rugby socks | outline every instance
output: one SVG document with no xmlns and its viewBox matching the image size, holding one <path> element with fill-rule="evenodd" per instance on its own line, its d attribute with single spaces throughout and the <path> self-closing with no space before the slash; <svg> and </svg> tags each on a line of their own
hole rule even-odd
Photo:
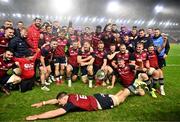
<svg viewBox="0 0 180 122">
<path fill-rule="evenodd" d="M 146 83 L 149 90 L 150 91 L 152 91 L 152 81 L 151 83 L 150 79 L 143 81 Z"/>
<path fill-rule="evenodd" d="M 62 80 L 62 75 L 61 76 L 60 74 L 59 79 Z"/>
<path fill-rule="evenodd" d="M 89 85 L 90 88 L 92 88 L 93 76 L 94 75 L 88 75 Z"/>
<path fill-rule="evenodd" d="M 163 95 L 165 95 L 164 86 L 164 78 L 159 78 L 160 90 L 161 95 L 165 96 Z"/>
<path fill-rule="evenodd" d="M 59 81 L 60 80 L 59 76 L 60 78 L 59 74 L 58 76 L 55 76 L 56 81 Z"/>
<path fill-rule="evenodd" d="M 153 78 L 152 80 L 153 86 L 153 88 L 157 89 L 158 79 Z"/>
<path fill-rule="evenodd" d="M 71 87 L 72 85 L 71 77 L 67 77 L 68 85 L 68 87 Z"/>
<path fill-rule="evenodd" d="M 164 78 L 159 78 L 159 83 L 160 85 L 164 85 Z"/>
</svg>

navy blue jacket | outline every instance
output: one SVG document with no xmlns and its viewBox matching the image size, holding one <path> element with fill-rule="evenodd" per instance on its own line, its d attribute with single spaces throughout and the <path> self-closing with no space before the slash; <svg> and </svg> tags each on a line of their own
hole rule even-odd
<svg viewBox="0 0 180 122">
<path fill-rule="evenodd" d="M 8 46 L 13 52 L 16 58 L 17 57 L 23 57 L 27 55 L 30 51 L 28 48 L 29 48 L 29 47 L 25 38 L 17 37 L 17 36 L 12 39 L 10 41 L 8 45 Z"/>
</svg>

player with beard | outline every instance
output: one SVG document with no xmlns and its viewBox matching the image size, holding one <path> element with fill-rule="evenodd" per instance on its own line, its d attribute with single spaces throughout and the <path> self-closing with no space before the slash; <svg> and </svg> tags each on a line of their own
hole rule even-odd
<svg viewBox="0 0 180 122">
<path fill-rule="evenodd" d="M 39 49 L 38 49 L 35 54 L 31 51 L 32 52 L 27 53 L 25 57 L 18 58 L 14 58 L 15 62 L 15 63 L 18 67 L 19 68 L 15 69 L 19 71 L 19 74 L 16 74 L 16 78 L 17 76 L 20 80 L 21 78 L 20 88 L 21 92 L 25 92 L 29 90 L 32 90 L 32 88 L 34 85 L 35 77 L 34 79 L 35 71 L 34 72 L 35 61 L 36 59 L 39 54 L 37 53 L 39 53 Z"/>
<path fill-rule="evenodd" d="M 43 39 L 41 41 L 43 42 L 38 42 L 42 44 L 41 45 L 45 44 L 45 43 L 49 44 L 53 37 L 54 39 L 55 37 L 52 33 L 52 26 L 48 24 L 48 25 L 45 26 L 46 32 L 43 33 Z"/>
<path fill-rule="evenodd" d="M 92 43 L 93 35 L 91 33 L 91 28 L 89 27 L 85 27 L 85 32 L 83 33 L 82 42 L 82 43 L 86 41 L 88 41 L 92 47 Z"/>
<path fill-rule="evenodd" d="M 136 40 L 135 41 L 135 45 L 137 45 L 139 43 L 143 43 L 144 45 L 144 50 L 147 51 L 148 47 L 153 44 L 153 42 L 151 38 L 150 37 L 146 37 L 145 32 L 145 30 L 144 29 L 140 29 L 139 32 L 139 34 Z"/>
<path fill-rule="evenodd" d="M 138 43 L 136 47 L 136 50 L 133 54 L 135 61 L 136 68 L 137 72 L 137 74 L 140 73 L 145 72 L 143 73 L 149 72 L 150 68 L 150 66 L 148 58 L 147 52 L 143 50 L 144 46 L 143 48 L 143 43 Z M 149 89 L 150 93 L 153 98 L 157 98 L 156 94 L 155 93 L 155 89 L 152 88 L 152 84 L 153 85 L 150 79 L 149 79 L 145 81 Z"/>
<path fill-rule="evenodd" d="M 112 25 L 108 25 L 105 29 L 105 31 L 103 32 L 101 40 L 103 41 L 105 46 L 105 50 L 108 52 L 111 44 L 115 42 L 114 40 L 114 36 L 112 35 L 111 26 Z"/>
<path fill-rule="evenodd" d="M 76 81 L 78 76 L 79 66 L 78 61 L 77 63 L 77 58 L 79 50 L 78 47 L 78 43 L 77 41 L 73 41 L 72 43 L 72 47 L 69 48 L 67 52 L 67 61 L 66 74 L 69 88 L 70 86 L 71 88 L 72 81 Z"/>
<path fill-rule="evenodd" d="M 3 54 L 8 47 L 8 44 L 10 40 L 14 37 L 14 29 L 11 27 L 7 27 L 6 29 L 5 27 L 5 32 L 4 36 L 0 37 L 0 55 Z"/>
<path fill-rule="evenodd" d="M 10 83 L 14 83 L 15 84 L 19 82 L 20 82 L 21 79 L 19 79 L 16 77 L 9 74 L 8 75 L 8 71 L 12 69 L 14 66 L 13 54 L 11 50 L 7 49 L 6 50 L 3 54 L 3 55 L 0 56 L 0 83 L 2 87 L 1 90 L 7 94 L 8 96 L 10 93 L 9 89 Z"/>
<path fill-rule="evenodd" d="M 55 74 L 56 84 L 59 85 L 64 82 L 63 79 L 64 72 L 65 68 L 66 60 L 65 49 L 68 44 L 68 41 L 65 37 L 65 33 L 64 31 L 60 31 L 58 34 L 58 38 L 57 36 L 56 40 L 58 44 L 57 48 L 55 50 L 54 57 L 53 61 L 54 59 L 55 70 Z"/>
<path fill-rule="evenodd" d="M 41 48 L 41 54 L 40 61 L 41 61 L 40 65 L 39 69 L 40 67 L 40 77 L 42 85 L 41 89 L 47 91 L 51 90 L 49 88 L 48 89 L 46 85 L 50 85 L 51 84 L 45 81 L 48 80 L 49 76 L 51 72 L 51 69 L 50 62 L 52 62 L 56 47 L 58 46 L 58 44 L 56 40 L 52 39 L 49 45 L 47 45 Z"/>
<path fill-rule="evenodd" d="M 79 50 L 77 59 L 78 63 L 81 67 L 81 71 L 82 75 L 81 78 L 83 82 L 84 83 L 88 83 L 89 81 L 89 87 L 92 88 L 93 76 L 93 70 L 94 54 L 92 50 L 91 51 L 90 43 L 88 42 L 84 42 L 83 47 Z"/>
<path fill-rule="evenodd" d="M 107 63 L 107 65 L 111 66 L 111 68 L 113 68 L 112 63 L 113 60 L 115 60 L 115 57 L 118 52 L 119 54 L 119 51 L 116 51 L 116 45 L 115 44 L 111 44 L 110 47 L 110 49 L 107 55 L 107 60 L 108 58 Z"/>
<path fill-rule="evenodd" d="M 130 58 L 133 58 L 130 53 L 126 50 L 126 46 L 123 44 L 121 44 L 120 47 L 120 51 L 116 54 L 114 59 L 112 63 L 113 67 L 116 68 L 117 68 L 117 63 L 118 59 L 123 59 L 126 63 L 127 64 L 131 63 L 130 62 L 130 60 L 134 60 Z"/>
<path fill-rule="evenodd" d="M 159 52 L 156 50 L 155 49 L 153 45 L 150 45 L 148 49 L 148 54 L 147 52 L 148 56 L 148 57 L 150 64 L 151 69 L 150 67 L 151 70 L 147 73 L 150 73 L 147 75 L 153 75 L 153 88 L 157 89 L 157 85 L 159 82 L 160 86 L 160 94 L 164 96 L 165 95 L 164 86 L 164 82 L 162 82 L 163 74 L 162 70 L 159 68 L 158 61 L 158 56 Z"/>
<path fill-rule="evenodd" d="M 94 51 L 94 57 L 95 59 L 93 65 L 94 72 L 96 84 L 94 85 L 98 86 L 102 85 L 105 86 L 107 82 L 109 85 L 109 80 L 114 80 L 115 80 L 115 76 L 113 76 L 113 69 L 109 66 L 107 66 L 107 54 L 105 50 L 104 49 L 104 43 L 101 41 L 99 41 L 98 45 L 98 49 Z M 102 70 L 105 74 L 106 76 L 105 78 L 101 80 L 97 78 L 95 74 L 96 74 L 98 70 Z M 115 81 L 111 81 L 113 82 Z M 112 79 L 109 79 L 110 78 Z"/>
<path fill-rule="evenodd" d="M 102 33 L 101 32 L 102 28 L 99 24 L 97 27 L 96 25 L 96 31 L 92 38 L 92 46 L 95 51 L 97 48 L 98 43 L 101 39 Z"/>
<path fill-rule="evenodd" d="M 124 35 L 128 35 L 130 33 L 127 28 L 126 26 L 122 25 L 120 29 L 120 36 L 122 40 L 124 37 Z"/>
<path fill-rule="evenodd" d="M 123 41 L 123 45 L 124 43 L 127 49 L 130 53 L 133 53 L 135 49 L 135 45 L 133 41 L 129 39 L 131 38 L 127 35 L 124 35 Z"/>
<path fill-rule="evenodd" d="M 73 27 L 69 27 L 68 30 L 68 37 L 65 37 L 68 39 L 68 43 L 71 45 L 73 41 L 78 41 L 78 46 L 80 49 L 82 42 L 81 43 L 81 38 L 79 35 L 79 38 L 76 34 L 75 36 L 75 31 Z"/>
<path fill-rule="evenodd" d="M 40 31 L 41 23 L 41 19 L 39 18 L 35 18 L 33 23 L 28 29 L 28 40 L 27 41 L 31 49 L 35 51 L 34 52 L 37 50 L 40 37 Z"/>
</svg>

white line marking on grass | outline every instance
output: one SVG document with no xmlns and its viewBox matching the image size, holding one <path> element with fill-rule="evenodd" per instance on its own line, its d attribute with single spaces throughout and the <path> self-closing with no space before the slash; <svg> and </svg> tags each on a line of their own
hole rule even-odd
<svg viewBox="0 0 180 122">
<path fill-rule="evenodd" d="M 178 55 L 169 55 L 167 56 L 179 57 L 180 57 L 180 55 L 176 54 Z"/>
<path fill-rule="evenodd" d="M 177 67 L 175 66 L 180 67 L 180 64 L 167 64 L 169 65 L 165 65 L 171 67 Z"/>
</svg>

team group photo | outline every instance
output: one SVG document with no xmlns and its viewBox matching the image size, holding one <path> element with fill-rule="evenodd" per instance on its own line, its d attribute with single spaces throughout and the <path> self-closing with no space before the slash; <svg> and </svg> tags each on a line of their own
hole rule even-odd
<svg viewBox="0 0 180 122">
<path fill-rule="evenodd" d="M 180 94 L 179 72 L 180 62 L 179 53 L 180 49 L 179 44 L 180 37 L 179 24 L 180 17 L 178 13 L 180 2 L 171 0 L 164 1 L 136 0 L 103 0 L 92 1 L 84 0 L 69 0 L 65 1 L 61 0 L 51 0 L 39 1 L 31 0 L 27 1 L 17 0 L 0 0 L 0 94 L 0 121 L 32 121 L 36 120 L 45 121 L 179 121 L 180 103 Z"/>
</svg>

